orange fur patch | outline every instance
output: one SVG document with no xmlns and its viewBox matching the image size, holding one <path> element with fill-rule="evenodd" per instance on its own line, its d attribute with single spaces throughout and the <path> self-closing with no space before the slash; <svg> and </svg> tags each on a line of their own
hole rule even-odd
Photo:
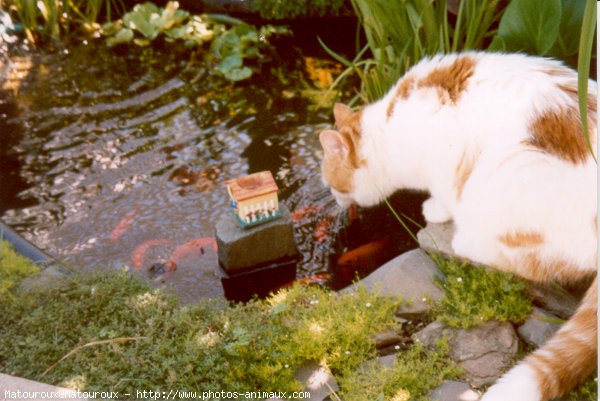
<svg viewBox="0 0 600 401">
<path fill-rule="evenodd" d="M 461 199 L 463 189 L 475 166 L 476 162 L 476 158 L 473 156 L 464 152 L 455 170 L 455 179 L 454 186 L 456 193 L 457 199 Z"/>
<path fill-rule="evenodd" d="M 581 269 L 576 265 L 568 261 L 556 259 L 550 260 L 542 260 L 536 251 L 526 252 L 526 254 L 517 260 L 507 261 L 498 264 L 498 268 L 504 271 L 516 274 L 528 280 L 538 282 L 546 283 L 554 281 L 563 284 L 575 284 L 580 283 L 589 278 L 592 272 Z M 521 238 L 526 241 L 537 241 L 537 237 L 531 237 L 525 236 Z M 518 238 L 503 238 L 510 243 L 518 243 Z M 523 248 L 528 247 L 524 244 Z"/>
<path fill-rule="evenodd" d="M 517 232 L 502 234 L 504 235 L 499 236 L 499 240 L 505 245 L 512 248 L 523 247 L 529 247 L 536 246 L 542 244 L 544 240 L 543 236 L 539 233 L 533 232 L 517 231 Z"/>
<path fill-rule="evenodd" d="M 465 56 L 457 58 L 450 66 L 434 68 L 427 76 L 420 80 L 417 85 L 420 88 L 436 88 L 440 102 L 444 104 L 449 102 L 456 103 L 467 86 L 468 80 L 474 73 L 475 61 L 470 57 Z"/>
<path fill-rule="evenodd" d="M 387 119 L 390 119 L 396 104 L 399 99 L 406 100 L 410 95 L 415 83 L 415 80 L 413 76 L 405 76 L 400 82 L 393 97 L 388 106 L 387 111 Z"/>
<path fill-rule="evenodd" d="M 559 111 L 551 110 L 545 112 L 535 118 L 530 125 L 530 129 L 533 135 L 526 143 L 563 160 L 576 164 L 585 162 L 590 156 L 590 152 L 583 134 L 583 130 L 578 111 L 573 107 L 569 107 Z"/>
<path fill-rule="evenodd" d="M 543 400 L 548 400 L 559 396 L 583 381 L 591 374 L 597 365 L 597 277 L 590 287 L 580 306 L 574 315 L 540 351 L 534 352 L 524 361 L 534 369 L 539 382 Z"/>
<path fill-rule="evenodd" d="M 366 161 L 359 156 L 358 150 L 361 137 L 361 124 L 362 110 L 349 115 L 337 124 L 341 135 L 348 150 L 348 154 L 344 157 L 341 155 L 330 155 L 325 157 L 322 166 L 322 172 L 326 182 L 333 188 L 341 193 L 350 193 L 353 189 L 353 184 L 354 170 L 358 168 L 366 165 Z"/>
</svg>

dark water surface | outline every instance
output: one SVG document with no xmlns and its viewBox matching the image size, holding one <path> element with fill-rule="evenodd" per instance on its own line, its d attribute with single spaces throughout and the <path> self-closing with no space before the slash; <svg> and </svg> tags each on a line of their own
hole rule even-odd
<svg viewBox="0 0 600 401">
<path fill-rule="evenodd" d="M 0 61 L 0 164 L 0 217 L 36 245 L 75 269 L 103 268 L 112 269 L 127 266 L 147 276 L 150 265 L 167 259 L 181 246 L 194 239 L 214 236 L 213 224 L 229 210 L 224 181 L 261 170 L 270 170 L 278 181 L 280 198 L 294 214 L 297 243 L 303 256 L 297 275 L 302 277 L 335 270 L 337 254 L 361 243 L 380 240 L 371 228 L 365 237 L 359 228 L 350 233 L 338 208 L 320 180 L 318 132 L 330 125 L 329 111 L 309 111 L 311 103 L 300 93 L 311 85 L 301 52 L 294 50 L 268 65 L 248 82 L 232 85 L 210 75 L 205 63 L 191 63 L 188 52 L 131 48 L 116 50 L 106 49 L 100 44 L 76 44 L 60 51 L 7 57 Z M 159 279 L 186 299 L 222 295 L 216 255 L 209 245 L 202 254 L 186 255 L 177 262 L 177 271 Z M 385 256 L 412 245 L 404 238 L 389 246 Z M 377 211 L 367 225 L 379 218 L 388 223 L 394 219 Z"/>
</svg>

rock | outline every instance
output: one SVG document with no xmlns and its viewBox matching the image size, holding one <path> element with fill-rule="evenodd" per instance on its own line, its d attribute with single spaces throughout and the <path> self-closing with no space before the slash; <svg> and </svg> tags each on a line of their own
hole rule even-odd
<svg viewBox="0 0 600 401">
<path fill-rule="evenodd" d="M 376 348 L 380 349 L 390 345 L 398 344 L 402 341 L 402 337 L 396 332 L 392 330 L 388 330 L 386 331 L 377 333 L 373 337 L 375 344 Z"/>
<path fill-rule="evenodd" d="M 454 224 L 451 222 L 439 224 L 435 223 L 428 223 L 426 227 L 417 233 L 417 237 L 420 247 L 428 251 L 439 253 L 447 257 L 458 257 L 454 251 L 451 244 L 454 232 Z"/>
<path fill-rule="evenodd" d="M 450 357 L 465 369 L 465 378 L 472 384 L 477 387 L 494 382 L 498 378 L 511 366 L 511 361 L 518 349 L 518 339 L 513 326 L 509 323 L 502 323 L 491 321 L 469 329 L 452 329 L 439 322 L 434 322 L 413 336 L 414 340 L 422 343 L 427 346 L 433 346 L 436 339 L 447 336 L 450 347 Z"/>
<path fill-rule="evenodd" d="M 563 319 L 568 319 L 573 315 L 579 304 L 579 298 L 568 292 L 560 286 L 556 284 L 550 284 L 532 283 L 528 288 L 528 292 L 534 300 L 535 304 L 557 316 Z"/>
<path fill-rule="evenodd" d="M 331 393 L 340 390 L 335 379 L 328 369 L 316 363 L 312 363 L 300 368 L 295 374 L 295 378 L 302 383 L 306 391 L 310 391 L 310 396 L 308 399 L 312 401 L 321 401 L 326 399 Z"/>
<path fill-rule="evenodd" d="M 244 229 L 238 226 L 232 216 L 228 214 L 218 221 L 215 227 L 218 250 L 218 256 L 221 266 L 229 273 L 235 272 L 276 261 L 295 258 L 299 255 L 294 239 L 293 227 L 290 213 L 286 206 L 280 203 L 281 218 L 252 228 Z"/>
<path fill-rule="evenodd" d="M 392 368 L 394 364 L 397 359 L 397 354 L 391 354 L 385 356 L 379 357 L 377 358 L 377 362 L 383 367 Z"/>
<path fill-rule="evenodd" d="M 19 287 L 22 291 L 29 292 L 37 291 L 47 289 L 62 289 L 68 285 L 68 275 L 62 271 L 60 267 L 51 265 L 41 270 L 39 274 L 29 276 L 22 280 Z"/>
<path fill-rule="evenodd" d="M 558 318 L 555 316 L 538 308 L 534 308 L 533 312 L 526 322 L 521 326 L 517 330 L 520 337 L 526 342 L 539 348 L 560 328 L 561 324 L 557 322 Z"/>
<path fill-rule="evenodd" d="M 405 301 L 409 301 L 409 305 L 403 303 L 398 313 L 408 315 L 428 313 L 432 307 L 428 300 L 435 302 L 442 299 L 444 293 L 435 283 L 436 279 L 444 279 L 444 276 L 430 257 L 422 249 L 416 249 L 405 253 L 393 259 L 382 266 L 365 278 L 343 291 L 347 292 L 356 290 L 357 285 L 361 285 L 368 289 L 372 290 L 376 288 L 380 290 L 379 294 L 383 296 L 400 296 Z"/>
<path fill-rule="evenodd" d="M 446 380 L 441 386 L 431 391 L 428 397 L 431 401 L 478 401 L 480 397 L 478 393 L 472 390 L 468 384 L 456 381 Z"/>
</svg>

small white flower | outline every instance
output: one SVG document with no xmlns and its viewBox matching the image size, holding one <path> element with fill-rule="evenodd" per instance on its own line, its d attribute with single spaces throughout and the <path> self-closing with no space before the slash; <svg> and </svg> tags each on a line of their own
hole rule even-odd
<svg viewBox="0 0 600 401">
<path fill-rule="evenodd" d="M 345 353 L 347 355 L 349 355 L 351 352 L 348 350 L 346 350 Z"/>
<path fill-rule="evenodd" d="M 284 366 L 286 369 L 290 367 L 288 366 L 290 365 L 286 364 Z"/>
<path fill-rule="evenodd" d="M 462 277 L 458 277 L 457 280 L 458 282 L 462 282 L 463 281 Z"/>
<path fill-rule="evenodd" d="M 400 346 L 399 345 L 395 345 L 394 348 L 395 350 L 399 350 L 400 348 Z"/>
<path fill-rule="evenodd" d="M 371 303 L 368 302 L 364 305 L 368 308 L 371 307 Z"/>
</svg>

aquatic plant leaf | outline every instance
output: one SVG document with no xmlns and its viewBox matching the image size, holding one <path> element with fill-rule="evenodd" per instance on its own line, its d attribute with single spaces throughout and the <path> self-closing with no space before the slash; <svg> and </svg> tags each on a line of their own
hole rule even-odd
<svg viewBox="0 0 600 401">
<path fill-rule="evenodd" d="M 134 32 L 128 28 L 122 28 L 113 36 L 107 38 L 106 42 L 109 47 L 115 46 L 119 44 L 127 43 L 131 42 L 134 36 Z"/>
<path fill-rule="evenodd" d="M 497 34 L 489 47 L 490 50 L 501 51 L 524 51 L 530 54 L 546 56 L 558 38 L 562 12 L 561 0 L 513 0 L 508 6 L 500 22 Z"/>
<path fill-rule="evenodd" d="M 102 25 L 102 33 L 106 36 L 112 36 L 116 34 L 123 26 L 123 24 L 121 20 L 120 20 L 113 22 L 109 22 Z"/>
<path fill-rule="evenodd" d="M 182 39 L 187 32 L 188 30 L 192 30 L 194 29 L 186 25 L 182 26 L 177 26 L 169 29 L 164 32 L 166 37 L 171 40 Z"/>
<path fill-rule="evenodd" d="M 248 67 L 245 66 L 241 68 L 234 68 L 230 70 L 225 74 L 224 74 L 226 78 L 234 82 L 243 80 L 247 79 L 252 75 L 253 71 Z"/>
<path fill-rule="evenodd" d="M 242 66 L 243 62 L 241 55 L 237 54 L 236 55 L 232 55 L 225 58 L 218 64 L 217 69 L 220 72 L 225 75 L 230 71 L 234 69 Z"/>
<path fill-rule="evenodd" d="M 153 39 L 159 34 L 157 30 L 149 21 L 152 15 L 147 15 L 143 12 L 134 12 L 127 14 L 123 17 L 123 21 L 124 25 L 131 29 L 136 30 L 146 37 L 146 38 Z"/>
</svg>

